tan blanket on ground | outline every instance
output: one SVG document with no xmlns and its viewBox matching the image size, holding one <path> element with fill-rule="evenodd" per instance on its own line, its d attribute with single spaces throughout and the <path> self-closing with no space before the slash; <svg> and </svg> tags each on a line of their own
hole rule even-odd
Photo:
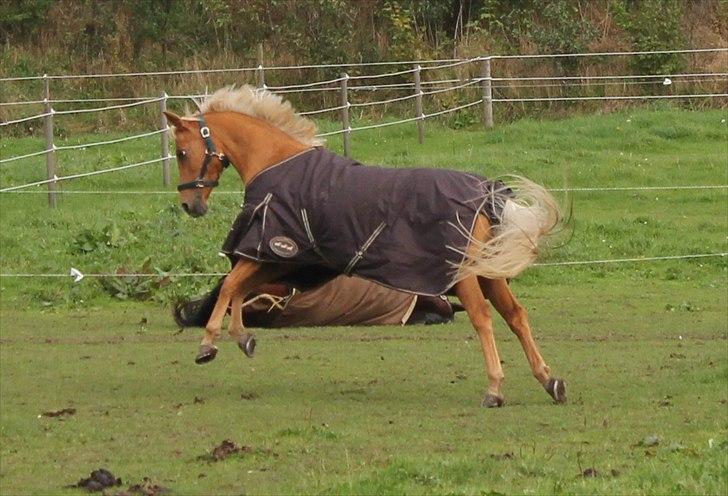
<svg viewBox="0 0 728 496">
<path fill-rule="evenodd" d="M 303 292 L 295 292 L 287 298 L 258 298 L 246 305 L 246 311 L 267 312 L 268 327 L 295 327 L 351 325 L 403 325 L 409 317 L 415 305 L 417 296 L 409 293 L 393 290 L 357 277 L 349 277 L 341 275 L 326 284 L 314 289 Z M 280 300 L 280 305 L 275 304 L 275 300 Z"/>
</svg>

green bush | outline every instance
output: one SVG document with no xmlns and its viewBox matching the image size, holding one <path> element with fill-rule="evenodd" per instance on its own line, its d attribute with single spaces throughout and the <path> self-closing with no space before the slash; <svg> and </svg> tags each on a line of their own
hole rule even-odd
<svg viewBox="0 0 728 496">
<path fill-rule="evenodd" d="M 683 14 L 684 4 L 681 0 L 616 0 L 610 4 L 610 9 L 617 23 L 626 33 L 630 40 L 632 49 L 636 51 L 651 51 L 675 49 L 686 46 L 685 36 L 681 29 L 681 19 Z M 643 74 L 668 74 L 678 72 L 684 67 L 685 62 L 683 54 L 656 54 L 654 55 L 639 55 L 630 59 L 630 63 L 635 70 Z"/>
</svg>

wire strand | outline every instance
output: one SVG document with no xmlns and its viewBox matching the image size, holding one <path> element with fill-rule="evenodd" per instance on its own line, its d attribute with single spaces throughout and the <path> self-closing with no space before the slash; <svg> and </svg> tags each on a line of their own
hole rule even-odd
<svg viewBox="0 0 728 496">
<path fill-rule="evenodd" d="M 612 259 L 590 260 L 555 262 L 544 262 L 532 264 L 533 266 L 542 267 L 593 265 L 658 261 L 695 259 L 717 257 L 725 257 L 728 252 L 721 252 L 717 253 L 710 253 L 664 256 Z M 99 278 L 114 277 L 118 278 L 131 277 L 217 277 L 228 275 L 224 272 L 182 273 L 165 272 L 155 273 L 85 273 L 78 271 L 85 278 Z M 0 273 L 0 278 L 18 277 L 29 278 L 33 277 L 56 278 L 72 278 L 77 275 L 69 273 Z"/>
<path fill-rule="evenodd" d="M 55 112 L 51 111 L 52 112 L 48 112 L 27 117 L 14 120 L 0 122 L 0 127 L 24 122 L 45 117 L 53 114 Z"/>
<path fill-rule="evenodd" d="M 660 74 L 638 75 L 611 75 L 589 76 L 554 76 L 532 77 L 491 77 L 491 81 L 526 81 L 549 80 L 600 80 L 623 79 L 654 78 L 658 79 L 671 78 L 694 77 L 705 77 L 728 76 L 728 73 L 679 73 L 675 74 Z"/>
<path fill-rule="evenodd" d="M 723 257 L 728 255 L 728 252 L 723 252 L 721 253 L 708 253 L 700 254 L 680 255 L 668 256 L 646 257 L 596 260 L 575 261 L 553 262 L 544 262 L 532 264 L 536 266 L 544 267 L 549 266 L 567 266 L 618 263 L 671 260 L 716 257 Z"/>
<path fill-rule="evenodd" d="M 75 174 L 67 176 L 55 177 L 54 178 L 16 186 L 0 189 L 0 193 L 3 193 L 40 185 L 85 177 L 120 171 L 166 160 L 174 158 L 173 156 L 168 155 L 168 156 L 147 161 L 106 169 L 84 173 Z"/>
<path fill-rule="evenodd" d="M 166 99 L 168 97 L 158 97 L 150 99 L 139 101 L 131 103 L 87 109 L 77 109 L 61 111 L 54 111 L 53 113 L 57 115 L 65 115 L 85 113 L 97 112 L 116 109 L 123 108 L 128 108 L 147 104 L 161 101 Z"/>
<path fill-rule="evenodd" d="M 691 94 L 669 95 L 639 95 L 629 96 L 625 95 L 619 96 L 604 96 L 582 97 L 546 97 L 524 98 L 493 98 L 492 102 L 524 102 L 547 101 L 568 101 L 591 100 L 624 100 L 647 99 L 665 99 L 688 98 L 701 98 L 724 97 L 728 97 L 728 93 L 714 93 L 712 94 Z"/>
<path fill-rule="evenodd" d="M 44 150 L 27 154 L 26 155 L 16 156 L 5 159 L 0 159 L 0 163 L 5 163 L 23 159 L 45 154 L 49 153 L 53 151 L 53 149 L 46 149 L 48 150 Z"/>
<path fill-rule="evenodd" d="M 104 145 L 113 144 L 160 134 L 168 132 L 170 128 L 166 128 L 149 132 L 121 138 L 112 140 L 94 142 L 75 145 L 69 145 L 59 146 L 54 149 L 58 150 L 68 150 L 81 149 Z"/>
<path fill-rule="evenodd" d="M 557 192 L 601 192 L 656 191 L 685 190 L 715 190 L 728 189 L 728 185 L 676 185 L 674 186 L 659 186 L 591 187 L 551 188 L 547 188 L 548 191 Z M 57 190 L 56 194 L 159 194 L 178 194 L 178 192 L 173 190 Z M 47 194 L 47 191 L 37 190 L 14 190 L 4 192 L 10 194 Z M 243 191 L 235 191 L 223 190 L 221 191 L 216 191 L 215 195 L 227 194 L 242 195 Z"/>
</svg>

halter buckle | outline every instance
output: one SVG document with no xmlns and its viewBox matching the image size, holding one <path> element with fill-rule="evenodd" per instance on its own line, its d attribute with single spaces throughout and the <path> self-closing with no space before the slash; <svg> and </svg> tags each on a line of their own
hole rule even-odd
<svg viewBox="0 0 728 496">
<path fill-rule="evenodd" d="M 209 127 L 205 126 L 204 126 L 200 128 L 200 133 L 203 138 L 205 138 L 205 139 L 210 137 L 210 131 Z"/>
</svg>

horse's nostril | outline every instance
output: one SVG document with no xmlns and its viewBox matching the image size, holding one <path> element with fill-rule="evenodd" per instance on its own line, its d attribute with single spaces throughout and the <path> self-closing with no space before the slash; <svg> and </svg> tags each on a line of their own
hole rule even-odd
<svg viewBox="0 0 728 496">
<path fill-rule="evenodd" d="M 184 211 L 189 214 L 190 212 L 189 206 L 188 204 L 183 202 L 182 204 L 181 204 Z"/>
</svg>

